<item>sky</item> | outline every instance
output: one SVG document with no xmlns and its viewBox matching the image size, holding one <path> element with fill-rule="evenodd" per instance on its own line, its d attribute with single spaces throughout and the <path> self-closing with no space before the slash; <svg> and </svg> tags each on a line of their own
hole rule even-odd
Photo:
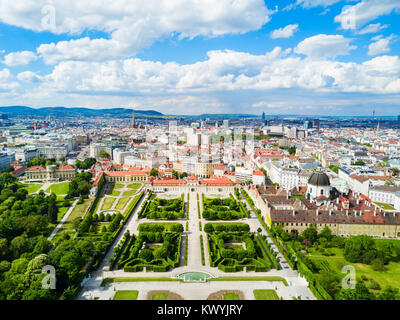
<svg viewBox="0 0 400 320">
<path fill-rule="evenodd" d="M 193 115 L 205 113 L 239 113 L 276 115 L 280 114 L 357 116 L 372 115 L 374 108 L 377 116 L 395 116 L 400 114 L 400 0 L 143 0 L 92 0 L 88 1 L 68 0 L 0 0 L 0 106 L 21 105 L 33 107 L 50 107 L 55 106 L 101 108 L 122 107 L 140 110 L 156 110 L 166 114 Z"/>
</svg>

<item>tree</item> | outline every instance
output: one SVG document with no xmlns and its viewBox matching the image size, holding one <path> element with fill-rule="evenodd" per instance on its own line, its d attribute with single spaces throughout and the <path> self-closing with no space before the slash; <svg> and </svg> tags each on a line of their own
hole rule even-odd
<svg viewBox="0 0 400 320">
<path fill-rule="evenodd" d="M 16 181 L 16 177 L 15 176 L 10 174 L 9 172 L 6 172 L 0 175 L 0 183 L 4 184 L 6 187 L 10 184 L 15 182 Z"/>
<path fill-rule="evenodd" d="M 374 294 L 370 292 L 366 286 L 362 283 L 357 283 L 355 289 L 346 289 L 342 288 L 337 294 L 335 298 L 337 299 L 335 300 L 372 300 L 375 298 Z"/>
<path fill-rule="evenodd" d="M 320 233 L 320 237 L 322 237 L 326 239 L 328 241 L 330 241 L 332 237 L 332 233 L 331 229 L 327 226 L 325 226 L 323 230 Z"/>
<path fill-rule="evenodd" d="M 48 215 L 49 219 L 52 224 L 56 224 L 57 222 L 59 209 L 58 208 L 56 200 L 56 195 L 53 193 L 52 193 L 48 201 Z"/>
<path fill-rule="evenodd" d="M 22 236 L 15 237 L 15 238 L 11 240 L 10 246 L 10 250 L 12 251 L 14 257 L 16 258 L 20 257 L 21 254 L 25 252 L 29 252 L 31 248 L 31 244 L 27 236 L 25 235 L 20 235 Z"/>
<path fill-rule="evenodd" d="M 379 294 L 377 297 L 377 300 L 399 300 L 400 298 L 399 294 L 399 290 L 398 288 L 394 288 L 390 286 L 386 286 Z"/>
<path fill-rule="evenodd" d="M 153 168 L 150 172 L 150 176 L 157 177 L 158 175 L 158 170 L 155 168 Z"/>
<path fill-rule="evenodd" d="M 318 232 L 315 225 L 311 224 L 308 228 L 303 231 L 302 236 L 311 243 L 313 244 L 317 239 L 318 235 Z"/>
<path fill-rule="evenodd" d="M 104 150 L 100 150 L 98 154 L 99 156 L 100 157 L 104 159 L 106 159 L 104 158 L 110 159 L 110 155 Z"/>
<path fill-rule="evenodd" d="M 139 252 L 138 258 L 143 259 L 147 261 L 149 261 L 153 260 L 153 255 L 152 250 L 148 249 L 144 249 Z"/>
<path fill-rule="evenodd" d="M 173 232 L 177 232 L 180 233 L 184 231 L 183 225 L 181 224 L 175 224 L 171 227 L 171 231 Z"/>
</svg>

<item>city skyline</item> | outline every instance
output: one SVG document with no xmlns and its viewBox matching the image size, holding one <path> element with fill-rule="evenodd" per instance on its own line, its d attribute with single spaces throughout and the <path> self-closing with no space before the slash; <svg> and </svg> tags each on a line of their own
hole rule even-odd
<svg viewBox="0 0 400 320">
<path fill-rule="evenodd" d="M 334 0 L 260 1 L 214 1 L 161 3 L 149 1 L 120 1 L 109 8 L 94 0 L 90 6 L 73 2 L 67 7 L 63 1 L 44 1 L 1 1 L 0 24 L 0 105 L 27 105 L 32 107 L 53 106 L 101 108 L 120 107 L 145 110 L 156 110 L 165 114 L 186 115 L 197 115 L 205 113 L 236 113 L 276 115 L 332 116 L 339 115 L 347 116 L 370 115 L 376 109 L 376 116 L 398 116 L 400 92 L 400 48 L 397 32 L 399 27 L 398 16 L 400 5 L 398 1 L 390 0 L 379 1 L 369 0 L 356 1 Z"/>
</svg>

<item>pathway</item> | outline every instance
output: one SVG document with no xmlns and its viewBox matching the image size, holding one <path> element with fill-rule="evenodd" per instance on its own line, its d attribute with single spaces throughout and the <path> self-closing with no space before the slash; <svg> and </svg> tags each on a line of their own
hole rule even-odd
<svg viewBox="0 0 400 320">
<path fill-rule="evenodd" d="M 76 199 L 71 206 L 64 215 L 60 222 L 58 224 L 54 229 L 51 234 L 48 238 L 49 241 L 51 241 L 62 226 L 68 218 L 69 216 L 72 212 L 76 205 L 79 200 L 80 199 Z"/>
</svg>

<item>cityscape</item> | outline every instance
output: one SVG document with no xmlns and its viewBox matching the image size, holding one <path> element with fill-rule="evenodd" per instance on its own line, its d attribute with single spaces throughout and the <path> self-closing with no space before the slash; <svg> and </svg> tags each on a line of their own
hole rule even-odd
<svg viewBox="0 0 400 320">
<path fill-rule="evenodd" d="M 192 317 L 199 311 L 191 305 L 165 304 L 181 300 L 206 301 L 201 315 L 244 316 L 244 300 L 400 300 L 400 78 L 398 1 L 295 0 L 291 1 L 235 1 L 173 2 L 118 1 L 121 8 L 102 7 L 99 0 L 83 6 L 76 1 L 15 1 L 15 5 L 1 1 L 0 31 L 0 300 L 114 300 L 161 300 L 153 314 Z M 230 305 L 214 304 L 222 300 Z"/>
</svg>

